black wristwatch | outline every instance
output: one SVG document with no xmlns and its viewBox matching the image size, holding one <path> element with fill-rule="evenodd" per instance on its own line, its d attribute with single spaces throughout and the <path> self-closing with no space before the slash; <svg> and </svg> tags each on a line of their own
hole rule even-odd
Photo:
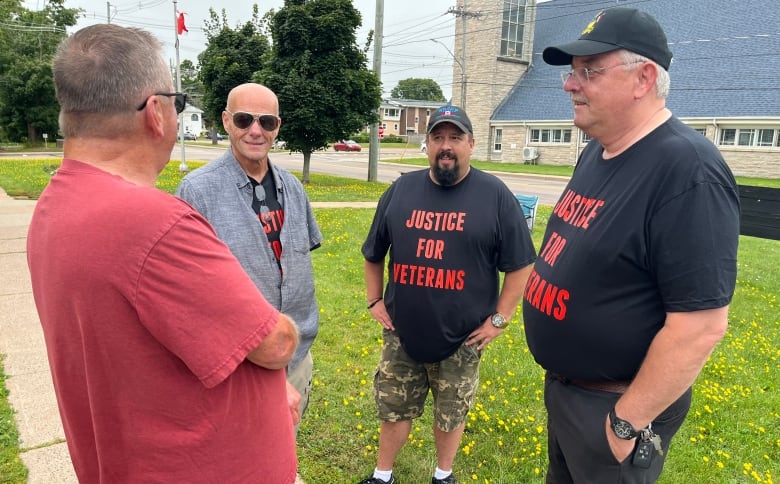
<svg viewBox="0 0 780 484">
<path fill-rule="evenodd" d="M 627 421 L 617 417 L 614 407 L 609 411 L 609 418 L 611 427 L 615 435 L 619 438 L 625 440 L 631 440 L 639 435 L 638 431 Z"/>
<path fill-rule="evenodd" d="M 508 326 L 509 322 L 501 313 L 495 312 L 491 317 L 491 322 L 493 326 L 500 329 L 504 329 Z"/>
</svg>

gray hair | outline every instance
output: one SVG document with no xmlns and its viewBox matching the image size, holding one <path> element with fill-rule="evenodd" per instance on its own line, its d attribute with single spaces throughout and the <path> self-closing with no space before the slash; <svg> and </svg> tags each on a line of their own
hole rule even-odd
<svg viewBox="0 0 780 484">
<path fill-rule="evenodd" d="M 91 136 L 104 137 L 127 133 L 133 128 L 126 118 L 133 115 L 146 96 L 158 91 L 170 91 L 172 84 L 170 72 L 161 55 L 161 43 L 149 32 L 135 28 L 127 28 L 112 24 L 98 24 L 81 29 L 63 41 L 59 46 L 53 62 L 53 73 L 57 98 L 60 105 L 60 127 L 65 137 L 72 136 Z"/>
<path fill-rule="evenodd" d="M 663 99 L 667 97 L 670 89 L 670 77 L 668 71 L 650 59 L 634 52 L 621 48 L 620 53 L 623 62 L 627 64 L 626 69 L 631 69 L 633 64 L 645 62 L 650 62 L 656 65 L 658 73 L 655 85 L 656 97 L 659 99 Z"/>
</svg>

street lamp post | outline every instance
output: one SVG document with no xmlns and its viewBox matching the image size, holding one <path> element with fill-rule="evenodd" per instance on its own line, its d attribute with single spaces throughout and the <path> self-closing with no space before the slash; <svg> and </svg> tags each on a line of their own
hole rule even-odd
<svg viewBox="0 0 780 484">
<path fill-rule="evenodd" d="M 460 69 L 461 76 L 460 83 L 460 101 L 459 103 L 461 108 L 466 109 L 466 74 L 465 67 L 462 61 L 456 57 L 450 49 L 445 44 L 440 41 L 436 39 L 430 39 L 431 41 L 439 44 L 443 46 L 452 57 L 453 59 L 458 65 Z"/>
</svg>

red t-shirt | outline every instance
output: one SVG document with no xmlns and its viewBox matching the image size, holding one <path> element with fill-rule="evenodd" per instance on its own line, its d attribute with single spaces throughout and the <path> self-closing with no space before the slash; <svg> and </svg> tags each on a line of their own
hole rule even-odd
<svg viewBox="0 0 780 484">
<path fill-rule="evenodd" d="M 65 159 L 38 202 L 28 233 L 28 258 L 34 295 L 44 333 L 55 389 L 73 464 L 80 482 L 189 482 L 294 483 L 297 465 L 291 416 L 286 400 L 284 371 L 263 369 L 245 360 L 246 355 L 271 331 L 278 317 L 207 222 L 183 202 L 159 190 L 138 186 L 86 164 Z"/>
</svg>

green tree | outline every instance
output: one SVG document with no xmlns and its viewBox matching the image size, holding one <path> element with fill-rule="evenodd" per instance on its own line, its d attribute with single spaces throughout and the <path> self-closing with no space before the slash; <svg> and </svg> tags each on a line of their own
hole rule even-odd
<svg viewBox="0 0 780 484">
<path fill-rule="evenodd" d="M 258 14 L 258 8 L 255 3 L 251 20 L 233 29 L 228 26 L 224 8 L 220 16 L 210 7 L 210 20 L 205 21 L 205 32 L 207 40 L 207 48 L 198 57 L 200 68 L 198 79 L 203 85 L 202 107 L 205 120 L 211 124 L 213 136 L 217 127 L 222 127 L 221 114 L 225 107 L 229 91 L 238 85 L 252 81 L 253 75 L 263 67 L 263 59 L 270 48 L 268 39 L 265 33 L 265 18 L 261 19 Z"/>
<path fill-rule="evenodd" d="M 193 61 L 186 59 L 181 62 L 179 66 L 182 92 L 187 93 L 189 102 L 197 107 L 201 107 L 203 95 L 203 85 L 199 79 L 199 72 Z"/>
<path fill-rule="evenodd" d="M 3 0 L 0 4 L 0 23 L 4 24 L 0 32 L 0 98 L 0 125 L 6 138 L 17 141 L 37 142 L 43 133 L 50 134 L 54 139 L 58 131 L 58 116 L 59 108 L 56 99 L 51 66 L 53 56 L 60 41 L 66 37 L 66 28 L 76 24 L 80 9 L 69 9 L 64 7 L 64 0 L 49 0 L 41 11 L 32 11 L 25 8 L 20 0 Z"/>
<path fill-rule="evenodd" d="M 446 100 L 439 85 L 434 80 L 426 78 L 408 78 L 399 81 L 397 86 L 391 90 L 391 97 L 396 98 L 441 102 L 445 102 Z"/>
<path fill-rule="evenodd" d="M 285 0 L 284 7 L 271 17 L 270 26 L 273 42 L 270 59 L 255 79 L 275 91 L 279 99 L 282 122 L 280 138 L 286 141 L 289 150 L 302 152 L 304 157 L 303 182 L 308 184 L 311 154 L 316 150 L 326 147 L 329 142 L 351 136 L 369 124 L 377 122 L 377 112 L 381 99 L 380 83 L 375 74 L 367 69 L 367 54 L 356 46 L 356 30 L 361 24 L 361 16 L 350 0 Z"/>
</svg>

